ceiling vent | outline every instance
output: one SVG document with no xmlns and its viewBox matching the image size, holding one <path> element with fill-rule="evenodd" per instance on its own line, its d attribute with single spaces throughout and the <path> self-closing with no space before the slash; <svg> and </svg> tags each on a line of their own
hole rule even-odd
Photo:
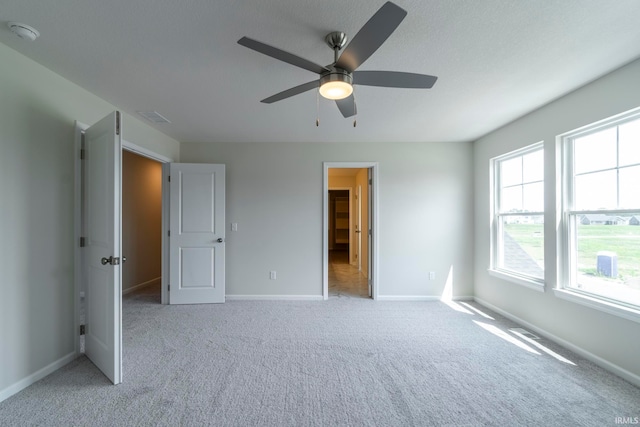
<svg viewBox="0 0 640 427">
<path fill-rule="evenodd" d="M 509 330 L 515 333 L 523 336 L 533 340 L 538 340 L 541 338 L 523 328 L 510 328 Z"/>
<path fill-rule="evenodd" d="M 159 113 L 155 111 L 147 112 L 142 111 L 138 111 L 136 112 L 149 121 L 153 123 L 171 123 L 170 121 Z"/>
</svg>

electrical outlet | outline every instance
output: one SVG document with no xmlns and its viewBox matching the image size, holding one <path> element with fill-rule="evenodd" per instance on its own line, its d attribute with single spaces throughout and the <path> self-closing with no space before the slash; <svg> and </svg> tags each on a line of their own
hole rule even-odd
<svg viewBox="0 0 640 427">
<path fill-rule="evenodd" d="M 435 272 L 431 271 L 430 273 L 429 271 L 429 280 L 435 280 L 436 276 Z"/>
<path fill-rule="evenodd" d="M 276 280 L 277 277 L 276 272 L 277 271 L 270 271 L 270 280 Z"/>
</svg>

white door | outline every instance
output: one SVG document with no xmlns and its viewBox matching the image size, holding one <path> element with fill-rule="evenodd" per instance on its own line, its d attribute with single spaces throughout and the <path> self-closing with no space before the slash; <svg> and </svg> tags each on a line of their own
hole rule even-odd
<svg viewBox="0 0 640 427">
<path fill-rule="evenodd" d="M 215 164 L 181 164 L 171 163 L 170 168 L 170 259 L 169 302 L 175 304 L 224 303 L 225 297 L 225 165 Z"/>
<path fill-rule="evenodd" d="M 121 189 L 121 133 L 120 112 L 114 112 L 86 130 L 84 137 L 84 161 L 83 222 L 85 242 L 82 258 L 85 289 L 85 355 L 115 384 L 122 382 L 122 359 L 121 346 L 122 342 L 121 319 Z"/>
</svg>

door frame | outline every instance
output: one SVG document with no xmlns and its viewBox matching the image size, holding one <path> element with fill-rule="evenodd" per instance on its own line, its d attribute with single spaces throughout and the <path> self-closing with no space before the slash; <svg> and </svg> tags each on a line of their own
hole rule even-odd
<svg viewBox="0 0 640 427">
<path fill-rule="evenodd" d="M 322 265 L 323 299 L 327 300 L 329 295 L 328 288 L 328 272 L 329 264 L 328 257 L 329 245 L 328 232 L 329 200 L 328 196 L 329 184 L 328 179 L 329 173 L 329 169 L 338 168 L 351 168 L 370 169 L 372 181 L 370 197 L 371 211 L 369 214 L 369 225 L 371 232 L 370 240 L 372 249 L 369 253 L 369 264 L 371 271 L 369 278 L 372 288 L 372 299 L 378 300 L 379 280 L 378 282 L 379 272 L 378 266 L 379 252 L 379 242 L 378 237 L 379 219 L 379 199 L 378 195 L 379 167 L 378 162 L 323 162 L 323 171 L 322 194 L 323 199 L 322 208 L 322 215 L 323 219 L 322 230 Z"/>
<path fill-rule="evenodd" d="M 358 185 L 356 188 L 356 197 L 357 201 L 356 206 L 356 219 L 354 229 L 355 227 L 355 237 L 356 251 L 357 257 L 356 264 L 360 273 L 362 270 L 362 205 L 362 185 Z"/>
<path fill-rule="evenodd" d="M 81 160 L 82 134 L 91 126 L 75 120 L 74 129 L 74 238 L 74 328 L 73 332 L 76 355 L 81 355 L 79 328 L 81 324 L 80 319 L 80 308 L 83 303 L 82 270 L 80 240 L 83 235 L 82 208 L 83 171 Z M 169 216 L 169 188 L 167 184 L 168 164 L 176 160 L 135 144 L 123 138 L 122 143 L 123 149 L 153 160 L 162 163 L 162 236 L 161 243 L 162 258 L 161 262 L 162 266 L 161 303 L 168 304 L 167 285 L 169 270 L 168 254 L 169 252 L 167 235 Z"/>
</svg>

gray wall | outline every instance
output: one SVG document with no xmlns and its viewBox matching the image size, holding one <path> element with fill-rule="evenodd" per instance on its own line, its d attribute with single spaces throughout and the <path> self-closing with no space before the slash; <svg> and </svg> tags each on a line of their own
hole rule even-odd
<svg viewBox="0 0 640 427">
<path fill-rule="evenodd" d="M 556 223 L 559 219 L 556 213 L 556 199 L 557 193 L 555 148 L 558 135 L 640 106 L 640 61 L 636 61 L 484 137 L 474 144 L 475 183 L 475 290 L 476 297 L 529 323 L 551 335 L 583 350 L 604 365 L 612 364 L 635 375 L 640 381 L 640 323 L 621 318 L 556 297 L 552 289 L 557 286 Z M 546 293 L 540 293 L 491 276 L 486 272 L 489 266 L 490 224 L 490 205 L 489 164 L 490 158 L 539 141 L 544 141 L 545 157 L 545 266 Z"/>
<path fill-rule="evenodd" d="M 17 390 L 32 376 L 42 369 L 67 361 L 74 356 L 74 342 L 76 331 L 74 324 L 74 227 L 74 119 L 91 125 L 116 108 L 0 43 L 0 319 L 0 399 Z M 129 116 L 124 116 L 123 132 L 129 141 L 170 157 L 178 157 L 178 143 Z"/>
<path fill-rule="evenodd" d="M 183 162 L 225 163 L 227 170 L 227 223 L 238 222 L 239 232 L 227 231 L 226 280 L 228 295 L 291 295 L 322 296 L 322 195 L 323 161 L 379 161 L 379 293 L 380 297 L 441 296 L 448 273 L 453 268 L 453 291 L 455 296 L 471 296 L 473 292 L 472 278 L 473 242 L 472 143 L 390 143 L 339 144 L 315 143 L 272 143 L 212 144 L 182 143 L 180 156 Z M 269 280 L 269 270 L 278 271 L 278 280 Z M 436 271 L 436 280 L 428 281 L 428 271 Z"/>
</svg>

